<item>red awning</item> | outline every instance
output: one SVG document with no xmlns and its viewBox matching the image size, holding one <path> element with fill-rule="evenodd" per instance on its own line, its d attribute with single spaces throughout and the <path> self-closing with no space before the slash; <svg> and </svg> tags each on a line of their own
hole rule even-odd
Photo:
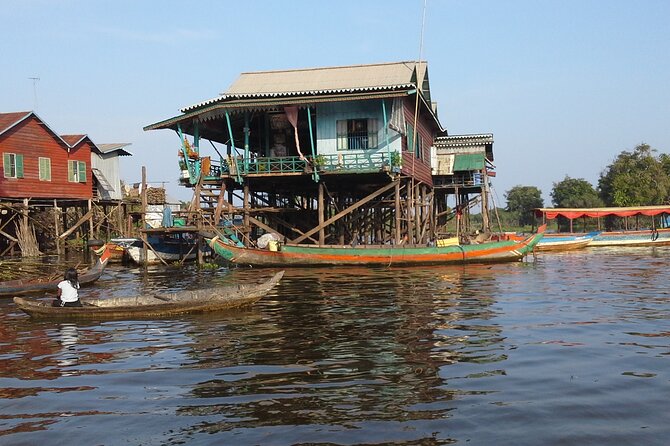
<svg viewBox="0 0 670 446">
<path fill-rule="evenodd" d="M 570 219 L 574 219 L 584 217 L 590 217 L 595 218 L 609 216 L 627 217 L 639 215 L 652 216 L 663 214 L 670 214 L 670 206 L 642 206 L 640 207 L 619 207 L 597 208 L 541 208 L 535 209 L 536 216 L 541 217 L 544 215 L 546 219 L 554 219 L 560 216 Z"/>
</svg>

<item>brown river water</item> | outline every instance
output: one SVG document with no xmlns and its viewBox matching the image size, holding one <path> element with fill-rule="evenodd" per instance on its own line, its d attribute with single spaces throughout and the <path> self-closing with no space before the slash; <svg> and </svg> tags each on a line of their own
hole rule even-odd
<svg viewBox="0 0 670 446">
<path fill-rule="evenodd" d="M 160 320 L 68 323 L 32 320 L 18 311 L 9 298 L 0 300 L 0 445 L 316 445 L 670 445 L 670 248 L 592 248 L 580 251 L 539 255 L 520 263 L 457 267 L 288 269 L 280 285 L 256 305 L 246 310 Z M 195 266 L 141 269 L 112 264 L 94 286 L 80 290 L 85 297 L 134 295 L 143 292 L 205 287 L 213 283 L 238 283 L 270 276 L 274 269 L 239 269 L 197 270 Z"/>
</svg>

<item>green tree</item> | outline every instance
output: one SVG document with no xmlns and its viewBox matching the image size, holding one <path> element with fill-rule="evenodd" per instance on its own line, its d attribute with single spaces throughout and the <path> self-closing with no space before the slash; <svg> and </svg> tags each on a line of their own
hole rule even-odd
<svg viewBox="0 0 670 446">
<path fill-rule="evenodd" d="M 579 179 L 571 178 L 566 175 L 565 179 L 557 183 L 553 183 L 553 188 L 551 194 L 552 202 L 555 207 L 566 208 L 580 208 L 599 207 L 603 206 L 603 202 L 600 198 L 597 191 L 589 182 L 584 179 Z"/>
<path fill-rule="evenodd" d="M 670 161 L 665 155 L 657 159 L 654 155 L 655 150 L 643 143 L 634 148 L 633 152 L 624 151 L 601 173 L 598 185 L 601 197 L 608 206 L 630 206 L 659 205 L 667 201 L 670 190 L 670 176 L 668 172 L 670 168 Z"/>
<path fill-rule="evenodd" d="M 533 225 L 534 221 L 533 209 L 544 207 L 544 202 L 541 196 L 541 192 L 537 187 L 531 186 L 523 186 L 517 185 L 505 193 L 505 197 L 507 201 L 507 211 L 514 213 L 520 226 Z"/>
</svg>

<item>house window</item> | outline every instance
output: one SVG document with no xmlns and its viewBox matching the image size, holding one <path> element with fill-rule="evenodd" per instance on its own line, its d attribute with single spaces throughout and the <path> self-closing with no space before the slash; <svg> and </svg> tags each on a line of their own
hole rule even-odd
<svg viewBox="0 0 670 446">
<path fill-rule="evenodd" d="M 357 150 L 377 148 L 377 136 L 378 132 L 377 123 L 377 119 L 361 119 L 337 120 L 337 150 Z"/>
<path fill-rule="evenodd" d="M 422 151 L 423 149 L 423 141 L 420 133 L 417 132 L 415 137 L 415 132 L 414 128 L 412 124 L 406 123 L 406 150 L 414 153 L 417 159 L 421 159 L 423 155 Z"/>
<path fill-rule="evenodd" d="M 9 178 L 24 178 L 23 159 L 23 155 L 19 154 L 9 153 L 3 153 L 3 163 L 4 177 Z"/>
<path fill-rule="evenodd" d="M 50 158 L 43 157 L 39 157 L 39 180 L 44 181 L 51 181 L 51 162 Z"/>
<path fill-rule="evenodd" d="M 413 151 L 414 135 L 414 128 L 411 124 L 407 123 L 406 124 L 406 145 L 405 147 L 407 151 Z"/>
<path fill-rule="evenodd" d="M 73 182 L 86 183 L 86 163 L 82 161 L 70 160 L 68 163 L 68 181 Z"/>
</svg>

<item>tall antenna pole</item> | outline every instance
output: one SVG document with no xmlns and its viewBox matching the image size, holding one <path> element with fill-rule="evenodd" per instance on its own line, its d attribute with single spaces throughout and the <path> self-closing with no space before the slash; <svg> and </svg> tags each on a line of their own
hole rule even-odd
<svg viewBox="0 0 670 446">
<path fill-rule="evenodd" d="M 33 81 L 34 102 L 34 111 L 37 112 L 38 110 L 38 103 L 37 86 L 37 82 L 41 79 L 38 77 L 29 77 L 29 79 Z"/>
</svg>

